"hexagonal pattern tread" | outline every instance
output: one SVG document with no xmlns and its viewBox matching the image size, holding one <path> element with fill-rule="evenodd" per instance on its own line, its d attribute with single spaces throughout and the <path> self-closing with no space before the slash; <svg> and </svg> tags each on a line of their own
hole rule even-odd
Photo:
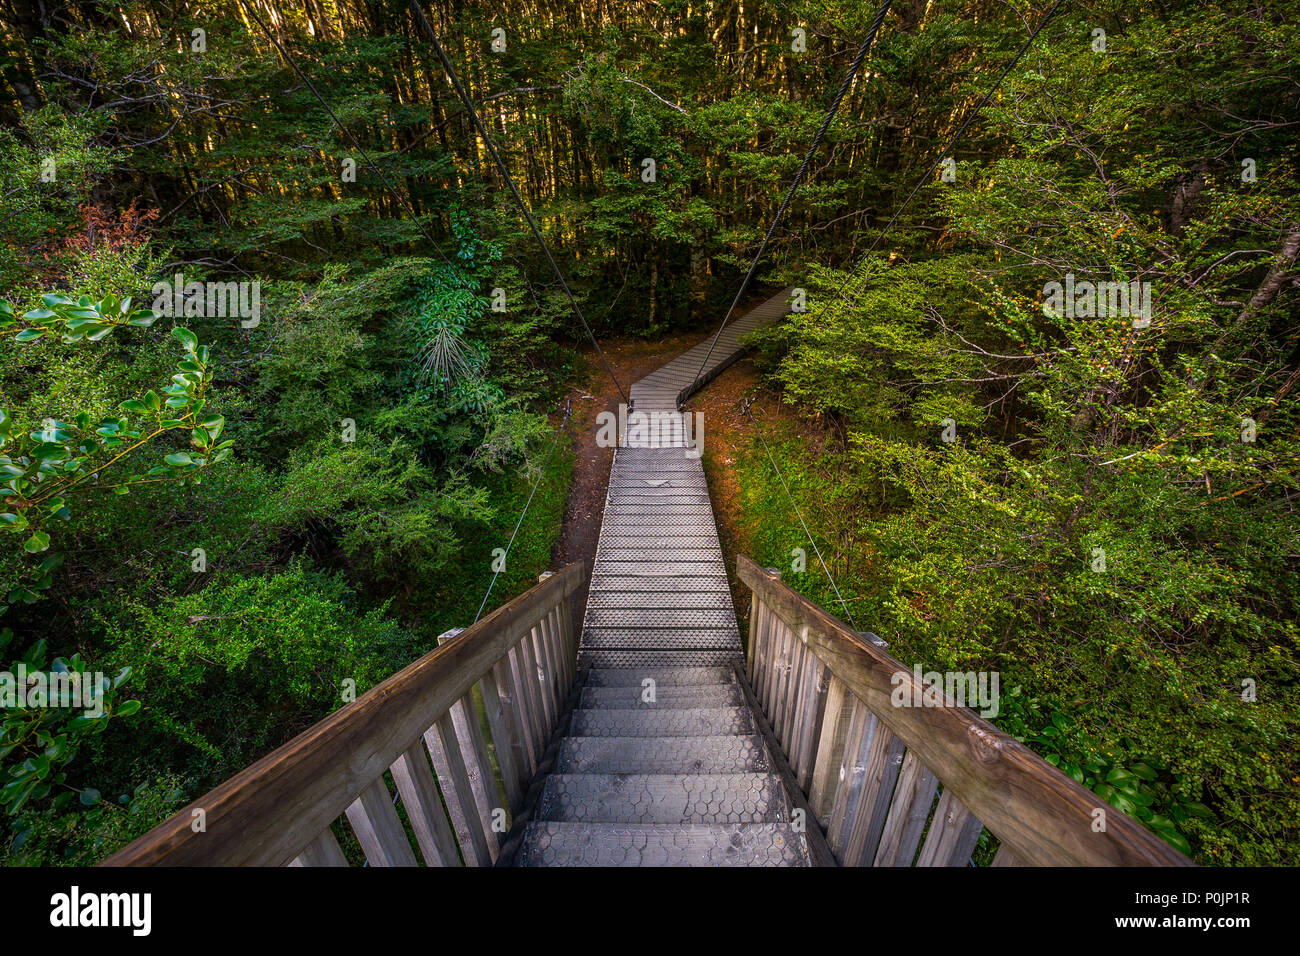
<svg viewBox="0 0 1300 956">
<path fill-rule="evenodd" d="M 541 821 L 529 824 L 519 863 L 526 866 L 808 866 L 805 838 L 788 824 L 700 824 L 678 825 L 635 824 L 595 824 Z"/>
<path fill-rule="evenodd" d="M 770 773 L 658 775 L 642 774 L 555 774 L 548 776 L 536 816 L 536 820 L 596 823 L 645 823 L 662 824 L 790 822 L 789 804 L 779 777 Z"/>
</svg>

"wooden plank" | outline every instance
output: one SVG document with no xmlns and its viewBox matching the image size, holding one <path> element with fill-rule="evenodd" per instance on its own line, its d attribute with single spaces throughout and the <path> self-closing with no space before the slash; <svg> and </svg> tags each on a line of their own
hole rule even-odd
<svg viewBox="0 0 1300 956">
<path fill-rule="evenodd" d="M 557 600 L 577 592 L 589 578 L 586 566 L 578 561 L 480 620 L 455 639 L 429 653 L 228 780 L 104 861 L 104 865 L 184 865 L 275 866 L 286 864 L 332 822 L 442 714 L 486 673 Z M 195 808 L 205 811 L 208 831 L 198 835 L 189 828 Z"/>
<path fill-rule="evenodd" d="M 483 736 L 478 713 L 471 691 L 451 708 L 449 712 L 474 797 L 479 823 L 486 837 L 493 862 L 498 855 L 502 834 L 493 830 L 493 814 L 500 804 L 496 781 Z"/>
<path fill-rule="evenodd" d="M 521 790 L 526 788 L 536 769 L 536 765 L 528 740 L 529 733 L 527 717 L 515 683 L 514 670 L 509 658 L 504 658 L 492 668 L 503 711 L 509 723 L 513 756 Z"/>
<path fill-rule="evenodd" d="M 903 758 L 904 744 L 883 726 L 879 726 L 873 739 L 861 795 L 841 857 L 841 864 L 847 866 L 871 866 L 883 829 Z"/>
<path fill-rule="evenodd" d="M 763 712 L 768 713 L 767 688 L 767 679 L 770 671 L 771 645 L 769 637 L 769 614 L 765 604 L 757 601 L 758 615 L 756 629 L 754 667 L 754 675 L 751 686 Z"/>
<path fill-rule="evenodd" d="M 828 841 L 842 865 L 844 861 L 844 850 L 860 805 L 872 746 L 880 727 L 876 716 L 859 701 L 855 699 L 852 706 L 854 712 L 840 771 L 840 784 L 832 811 L 831 828 L 828 832 Z"/>
<path fill-rule="evenodd" d="M 537 711 L 537 705 L 530 693 L 528 682 L 524 678 L 527 667 L 521 642 L 506 655 L 505 662 L 509 668 L 514 691 L 514 699 L 524 730 L 524 741 L 529 756 L 530 776 L 536 769 L 541 753 L 538 741 L 542 734 L 542 720 Z"/>
<path fill-rule="evenodd" d="M 789 658 L 790 670 L 782 709 L 784 729 L 782 740 L 783 747 L 788 757 L 793 754 L 799 731 L 799 705 L 802 700 L 804 680 L 806 676 L 805 660 L 810 655 L 799 633 L 793 633 Z"/>
<path fill-rule="evenodd" d="M 349 865 L 331 830 L 327 827 L 291 861 L 290 866 L 307 867 L 345 867 Z"/>
<path fill-rule="evenodd" d="M 536 654 L 536 645 L 531 632 L 522 638 L 519 646 L 520 682 L 528 696 L 530 707 L 535 720 L 536 737 L 534 745 L 539 754 L 543 751 L 550 733 L 554 726 L 554 721 L 539 679 L 540 669 Z"/>
<path fill-rule="evenodd" d="M 370 866 L 387 866 L 416 867 L 417 863 L 405 830 L 395 809 L 384 779 L 380 777 L 364 790 L 345 812 Z"/>
<path fill-rule="evenodd" d="M 540 649 L 543 653 L 543 666 L 547 675 L 545 686 L 551 698 L 553 711 L 557 719 L 561 711 L 564 697 L 564 683 L 563 672 L 560 662 L 562 656 L 558 650 L 559 635 L 556 620 L 558 610 L 554 608 L 543 617 L 538 633 L 540 645 Z"/>
<path fill-rule="evenodd" d="M 784 749 L 786 740 L 783 720 L 792 670 L 791 662 L 793 654 L 795 636 L 792 628 L 778 620 L 778 650 L 775 660 L 775 678 L 772 705 L 772 726 Z"/>
<path fill-rule="evenodd" d="M 461 815 L 457 832 L 466 864 L 476 866 L 490 866 L 495 858 L 486 836 L 490 831 L 482 826 L 476 807 L 476 794 L 458 743 L 455 725 L 449 712 L 441 717 L 425 737 L 432 754 L 435 741 L 428 738 L 433 737 L 439 743 L 447 765 L 446 775 L 439 777 L 445 782 L 450 778 L 451 788 L 444 787 L 444 793 L 449 789 L 454 790 Z M 458 823 L 454 815 L 452 823 Z"/>
<path fill-rule="evenodd" d="M 979 820 L 957 798 L 952 791 L 945 788 L 941 796 L 920 854 L 917 860 L 917 867 L 962 867 L 968 865 L 983 827 Z"/>
<path fill-rule="evenodd" d="M 742 554 L 737 561 L 738 574 L 789 627 L 809 627 L 809 647 L 879 718 L 991 831 L 1028 865 L 1149 865 L 1186 866 L 1194 864 L 1127 815 L 1108 811 L 1108 827 L 1104 835 L 1092 832 L 1092 812 L 1099 802 L 1097 797 L 975 713 L 950 701 L 943 707 L 896 707 L 891 704 L 895 673 L 918 699 L 925 689 L 915 685 L 912 670 L 776 579 Z"/>
<path fill-rule="evenodd" d="M 937 788 L 937 778 L 918 760 L 913 752 L 908 751 L 903 762 L 873 865 L 877 867 L 910 866 L 919 844 Z"/>
<path fill-rule="evenodd" d="M 844 683 L 827 669 L 828 680 L 824 713 L 817 739 L 812 778 L 809 790 L 809 802 L 821 827 L 825 830 L 829 827 L 831 810 L 840 779 L 839 772 L 842 765 L 846 737 L 852 712 L 851 698 Z"/>
<path fill-rule="evenodd" d="M 423 736 L 425 746 L 430 757 L 452 829 L 466 865 L 477 865 L 470 857 L 473 846 L 473 833 L 477 828 L 477 809 L 472 799 L 466 800 L 454 783 L 453 763 L 448 750 L 448 745 L 459 754 L 459 743 L 453 738 L 447 744 L 434 726 L 428 729 Z"/>
<path fill-rule="evenodd" d="M 568 602 L 560 602 L 545 615 L 543 620 L 548 623 L 549 634 L 548 659 L 555 672 L 556 685 L 554 695 L 558 713 L 572 683 L 572 677 L 569 673 L 567 647 L 567 637 L 564 630 L 563 617 L 563 609 Z M 554 572 L 546 571 L 539 576 L 539 581 L 551 576 Z"/>
<path fill-rule="evenodd" d="M 802 685 L 798 733 L 793 743 L 792 762 L 800 788 L 805 793 L 809 792 L 817 737 L 823 719 L 829 673 L 810 651 L 805 656 L 805 678 Z"/>
<path fill-rule="evenodd" d="M 501 775 L 502 782 L 511 814 L 517 811 L 522 801 L 523 787 L 528 781 L 522 780 L 515 763 L 515 750 L 516 744 L 511 717 L 503 703 L 496 681 L 495 668 L 487 673 L 479 685 L 493 745 Z"/>
<path fill-rule="evenodd" d="M 1019 867 L 1023 865 L 1015 856 L 1005 844 L 1000 846 L 991 863 L 990 866 L 995 867 Z"/>
<path fill-rule="evenodd" d="M 461 859 L 449 820 L 429 765 L 429 759 L 423 746 L 417 741 L 394 761 L 391 770 L 404 808 L 426 865 L 433 867 L 461 867 Z"/>
<path fill-rule="evenodd" d="M 778 661 L 780 625 L 775 615 L 764 604 L 764 640 L 765 650 L 763 658 L 763 671 L 760 676 L 761 684 L 759 692 L 764 712 L 770 722 L 773 713 L 776 675 L 778 671 Z"/>
<path fill-rule="evenodd" d="M 576 663 L 576 648 L 572 641 L 574 635 L 569 610 L 570 602 L 564 601 L 557 605 L 555 612 L 555 619 L 558 638 L 557 651 L 564 678 L 560 696 L 561 701 L 565 701 L 577 680 Z"/>
</svg>

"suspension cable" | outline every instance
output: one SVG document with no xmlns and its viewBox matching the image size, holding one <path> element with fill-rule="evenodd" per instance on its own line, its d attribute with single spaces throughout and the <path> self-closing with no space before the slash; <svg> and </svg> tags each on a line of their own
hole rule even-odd
<svg viewBox="0 0 1300 956">
<path fill-rule="evenodd" d="M 885 227 L 877 236 L 868 250 L 868 254 L 874 251 L 884 236 L 895 223 L 902 212 L 950 151 L 955 143 L 1001 85 L 1009 73 L 1028 50 L 1040 32 L 1052 19 L 1065 0 L 1058 0 L 1055 4 L 1032 32 L 1020 49 L 1003 70 L 993 85 L 985 93 L 977 104 L 967 115 L 928 170 L 918 181 L 902 204 L 898 207 Z"/>
<path fill-rule="evenodd" d="M 752 399 L 748 399 L 743 402 L 744 412 L 753 426 L 762 444 L 768 460 L 777 476 L 806 536 L 811 544 L 839 602 L 855 631 L 858 627 L 855 618 L 841 594 L 837 584 L 826 563 L 815 540 L 790 492 L 788 485 L 772 454 L 763 434 L 761 427 L 755 419 L 751 411 Z"/>
<path fill-rule="evenodd" d="M 692 384 L 692 389 L 706 368 L 715 346 L 755 274 L 759 263 L 772 237 L 784 216 L 786 211 L 827 131 L 834 119 L 842 100 L 848 91 L 860 68 L 891 5 L 891 0 L 883 0 L 865 39 L 859 48 L 813 139 L 811 144 L 750 266 L 717 332 L 713 338 Z"/>
<path fill-rule="evenodd" d="M 518 518 L 504 552 L 499 562 L 499 567 L 494 573 L 473 622 L 477 622 L 481 616 L 498 577 L 505 568 L 509 553 L 540 484 L 546 473 L 547 468 L 570 416 L 571 403 L 566 401 L 564 418 L 556 429 L 556 433 L 546 457 L 531 490 L 523 510 Z"/>
</svg>

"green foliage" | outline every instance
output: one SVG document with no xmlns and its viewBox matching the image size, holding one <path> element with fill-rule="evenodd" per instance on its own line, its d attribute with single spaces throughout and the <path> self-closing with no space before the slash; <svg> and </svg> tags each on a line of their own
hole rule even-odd
<svg viewBox="0 0 1300 956">
<path fill-rule="evenodd" d="M 114 615 L 109 661 L 133 667 L 133 689 L 145 706 L 130 740 L 113 741 L 115 746 L 214 783 L 350 699 L 414 659 L 424 649 L 414 636 L 386 617 L 384 606 L 362 609 L 354 592 L 340 576 L 310 570 L 301 562 L 292 562 L 283 572 L 269 576 L 234 575 L 214 581 L 197 593 L 170 597 L 156 606 L 131 602 Z"/>
<path fill-rule="evenodd" d="M 44 805 L 57 812 L 67 808 L 75 795 L 87 806 L 99 803 L 99 791 L 88 787 L 79 791 L 71 782 L 68 769 L 88 740 L 107 729 L 110 722 L 136 713 L 141 707 L 139 700 L 118 701 L 118 692 L 132 672 L 128 666 L 112 678 L 95 673 L 77 656 L 47 660 L 46 642 L 40 639 L 0 675 L 0 707 L 4 712 L 0 728 L 0 806 L 8 815 L 16 814 L 28 805 Z M 0 630 L 0 651 L 7 652 L 14 636 L 11 629 Z"/>
<path fill-rule="evenodd" d="M 59 865 L 85 867 L 96 865 L 112 852 L 144 834 L 159 821 L 178 811 L 186 801 L 182 778 L 173 774 L 139 784 L 131 792 L 120 794 L 116 801 L 100 799 L 73 812 L 53 808 L 26 811 L 14 821 L 12 838 L 0 850 L 0 866 L 46 866 Z"/>
<path fill-rule="evenodd" d="M 1294 748 L 1300 688 L 1295 502 L 1300 405 L 1289 385 L 1295 373 L 1294 305 L 1267 275 L 1295 228 L 1296 174 L 1273 129 L 1249 130 L 1255 95 L 1225 90 L 1211 108 L 1195 93 L 1226 65 L 1269 86 L 1300 54 L 1273 44 L 1272 29 L 1233 7 L 1210 15 L 1134 16 L 1103 71 L 1074 33 L 1056 34 L 1030 71 L 1014 75 L 981 122 L 1002 147 L 958 161 L 958 182 L 926 184 L 914 206 L 916 219 L 943 222 L 940 238 L 896 230 L 886 244 L 904 251 L 867 257 L 855 271 L 821 270 L 810 276 L 810 311 L 758 336 L 763 365 L 787 399 L 828 428 L 834 440 L 815 457 L 790 435 L 775 435 L 774 450 L 860 624 L 884 635 L 898 658 L 938 669 L 1001 671 L 1004 685 L 1024 688 L 996 721 L 1104 798 L 1202 862 L 1275 865 L 1296 859 L 1299 765 Z M 1151 320 L 1044 309 L 1047 285 L 1069 273 L 1080 281 L 1153 283 Z M 749 506 L 775 513 L 784 497 L 759 449 L 743 462 Z M 801 536 L 791 517 L 775 518 L 756 541 L 762 561 L 783 564 Z M 1160 67 L 1172 39 L 1215 46 L 1215 61 L 1189 67 L 1197 82 Z M 1231 130 L 1251 142 L 1244 156 L 1267 157 L 1268 181 L 1243 182 L 1239 158 L 1214 141 Z M 812 566 L 789 580 L 829 605 L 825 577 Z"/>
</svg>

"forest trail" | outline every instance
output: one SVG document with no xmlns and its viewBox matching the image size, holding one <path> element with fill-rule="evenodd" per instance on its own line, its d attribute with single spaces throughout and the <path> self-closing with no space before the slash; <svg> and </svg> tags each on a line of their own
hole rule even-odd
<svg viewBox="0 0 1300 956">
<path fill-rule="evenodd" d="M 735 673 L 744 656 L 700 454 L 707 437 L 695 416 L 677 411 L 686 390 L 703 385 L 741 355 L 740 337 L 787 314 L 788 288 L 731 323 L 716 340 L 706 340 L 631 386 L 632 412 L 621 420 L 579 647 L 586 683 L 517 859 L 521 865 L 809 865 L 805 838 L 791 824 L 791 803 Z"/>
</svg>

